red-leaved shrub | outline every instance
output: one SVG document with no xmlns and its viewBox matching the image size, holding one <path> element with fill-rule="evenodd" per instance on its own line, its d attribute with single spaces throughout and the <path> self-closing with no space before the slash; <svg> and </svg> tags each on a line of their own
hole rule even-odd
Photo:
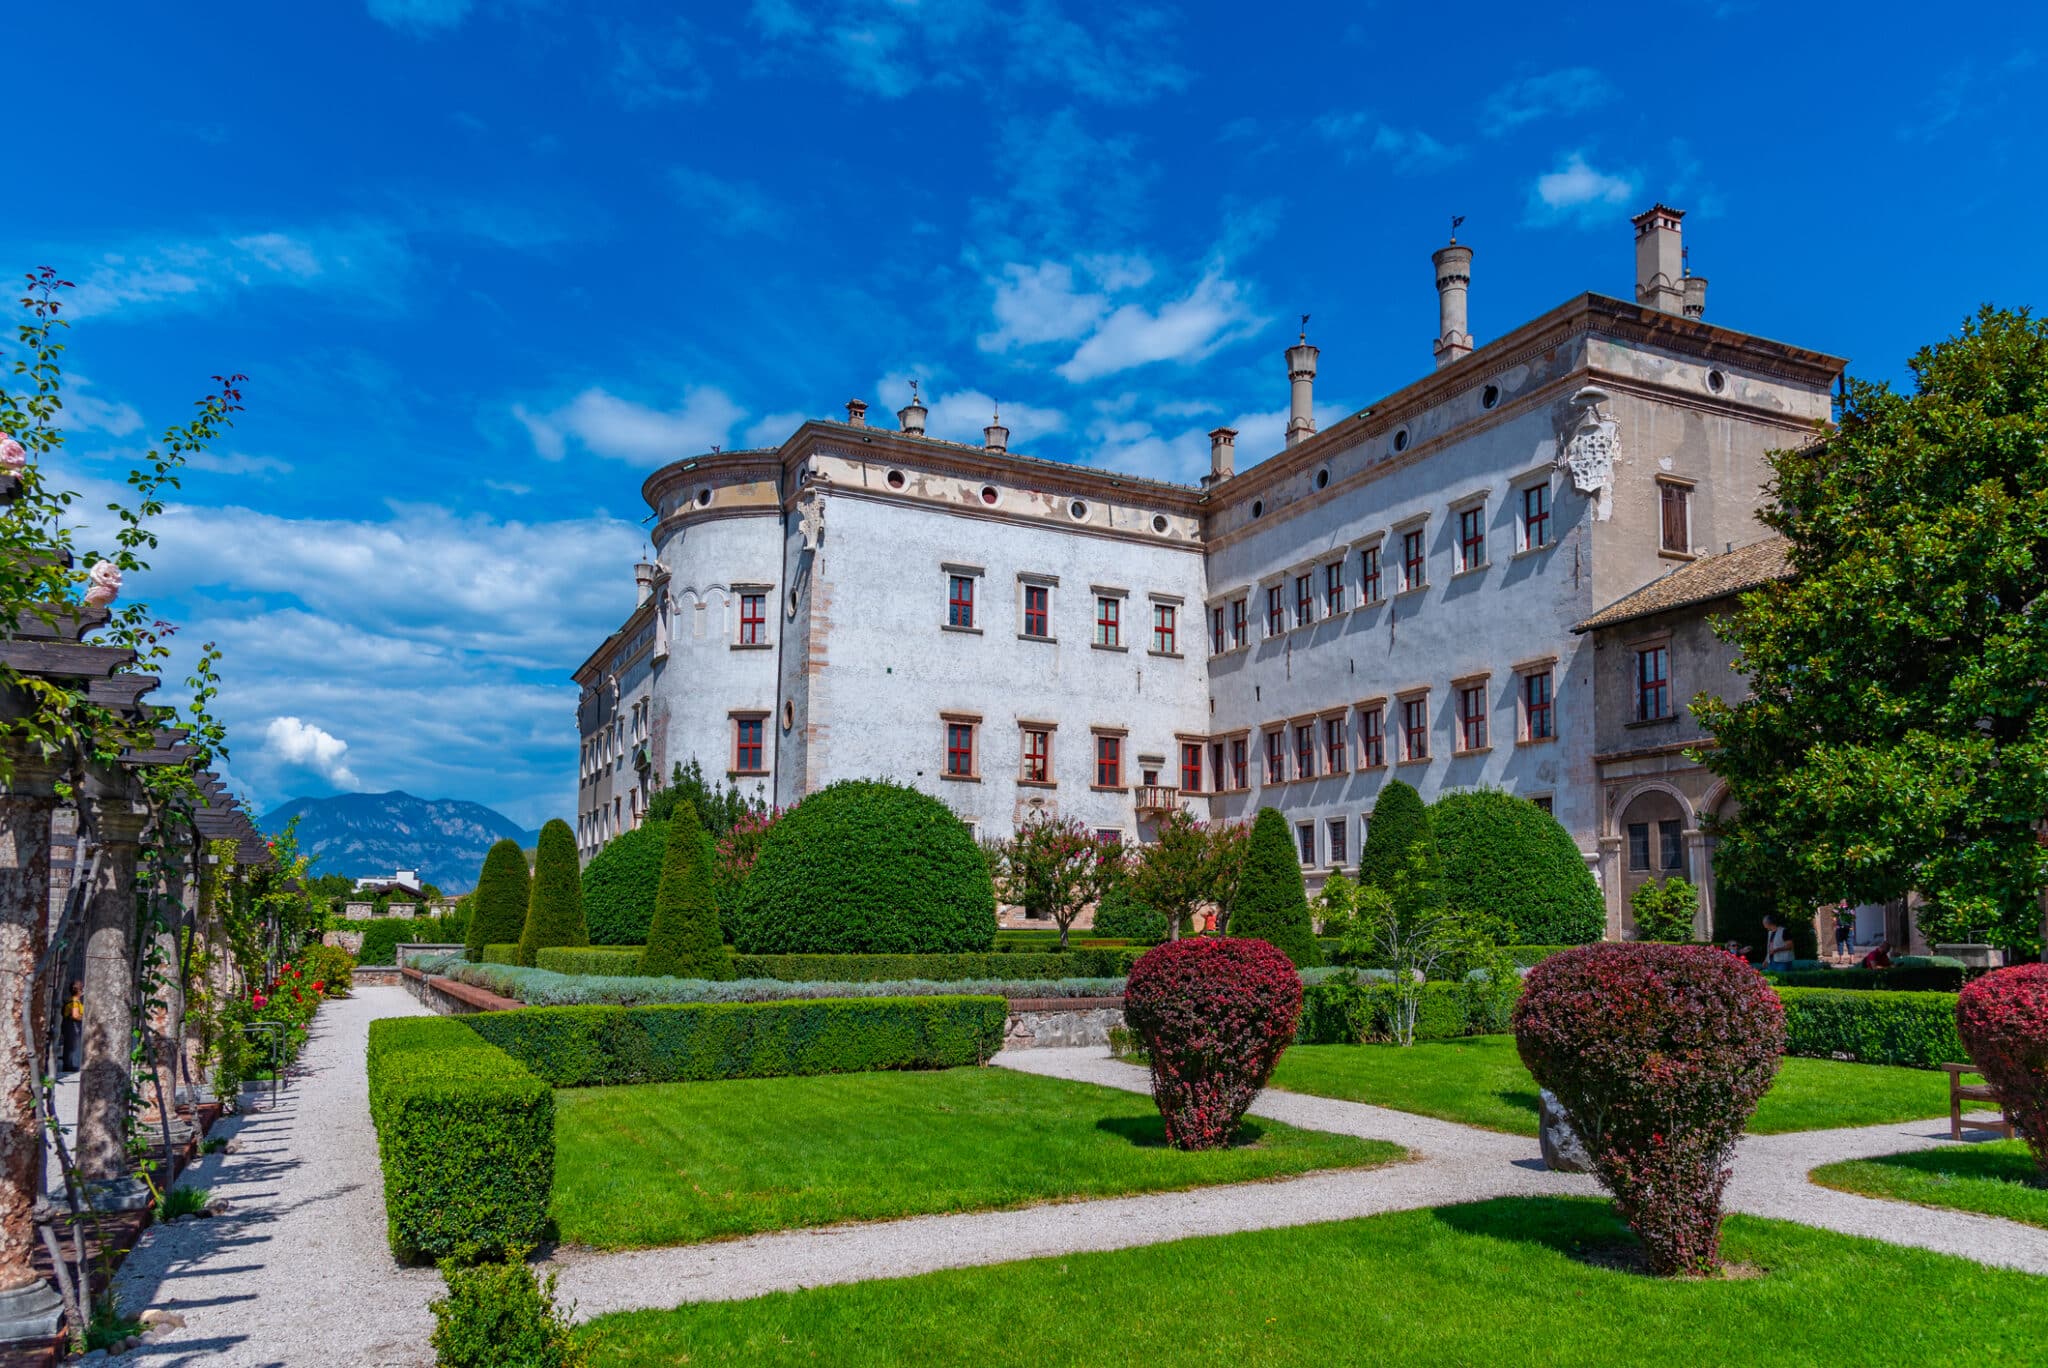
<svg viewBox="0 0 2048 1368">
<path fill-rule="evenodd" d="M 1226 1146 L 1293 1036 L 1302 1000 L 1301 980 L 1287 955 L 1261 939 L 1200 937 L 1167 942 L 1146 953 L 1131 967 L 1125 994 L 1126 1023 L 1142 1038 L 1149 1054 L 1154 1095 L 1169 1144 L 1186 1151 Z"/>
<path fill-rule="evenodd" d="M 1717 1265 L 1720 1207 L 1734 1144 L 1774 1076 L 1785 1038 L 1782 1004 L 1759 973 L 1744 962 L 1714 947 L 1635 943 L 1595 944 L 1550 956 L 1530 971 L 1512 1018 L 1520 1055 L 1537 1082 L 1554 1093 L 1593 1159 L 1596 1174 L 1644 1245 L 1651 1269 L 1661 1274 L 1709 1272 Z"/>
<path fill-rule="evenodd" d="M 1967 984 L 1959 995 L 1956 1009 L 1957 1031 L 1977 1069 L 1996 1090 L 2005 1113 L 2019 1137 L 2025 1140 L 2044 1178 L 2048 1178 L 2048 964 L 2032 963 L 1999 969 Z"/>
</svg>

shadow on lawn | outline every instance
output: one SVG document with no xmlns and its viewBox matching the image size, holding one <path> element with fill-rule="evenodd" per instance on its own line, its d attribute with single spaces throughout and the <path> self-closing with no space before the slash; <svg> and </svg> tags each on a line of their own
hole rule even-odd
<svg viewBox="0 0 2048 1368">
<path fill-rule="evenodd" d="M 1605 1198 L 1509 1197 L 1436 1208 L 1430 1213 L 1442 1225 L 1465 1234 L 1541 1246 L 1575 1262 L 1611 1271 L 1641 1272 L 1640 1243 Z"/>
<path fill-rule="evenodd" d="M 1504 1090 L 1495 1094 L 1501 1101 L 1532 1116 L 1540 1116 L 1540 1100 L 1537 1092 L 1517 1090 Z"/>
<path fill-rule="evenodd" d="M 1870 1157 L 1862 1162 L 1874 1165 L 1911 1171 L 1935 1177 L 1997 1180 L 2037 1189 L 2048 1189 L 2048 1184 L 2024 1148 L 1980 1148 L 1975 1143 Z M 1990 1133 L 1979 1132 L 1987 1140 Z"/>
<path fill-rule="evenodd" d="M 1097 1120 L 1096 1129 L 1125 1139 L 1138 1148 L 1170 1149 L 1165 1138 L 1163 1121 L 1157 1116 L 1144 1117 L 1108 1117 Z M 1229 1148 L 1253 1147 L 1263 1142 L 1266 1132 L 1257 1122 L 1247 1119 L 1241 1123 Z"/>
</svg>

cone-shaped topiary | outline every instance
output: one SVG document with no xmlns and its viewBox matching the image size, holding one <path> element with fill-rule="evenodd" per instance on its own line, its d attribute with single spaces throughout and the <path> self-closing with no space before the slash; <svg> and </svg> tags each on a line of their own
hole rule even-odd
<svg viewBox="0 0 2048 1368">
<path fill-rule="evenodd" d="M 1230 936 L 1265 940 L 1286 954 L 1297 968 L 1321 964 L 1321 954 L 1314 933 L 1301 870 L 1286 819 L 1274 808 L 1261 808 L 1253 824 L 1238 891 L 1227 928 Z"/>
<path fill-rule="evenodd" d="M 1361 887 L 1377 888 L 1391 895 L 1396 891 L 1396 874 L 1412 874 L 1408 849 L 1419 841 L 1425 843 L 1424 855 L 1427 863 L 1422 875 L 1427 882 L 1441 888 L 1441 864 L 1428 813 L 1416 789 L 1398 780 L 1386 783 L 1375 803 L 1363 848 L 1360 853 L 1358 881 Z"/>
<path fill-rule="evenodd" d="M 1445 795 L 1427 809 L 1427 824 L 1442 859 L 1445 900 L 1472 925 L 1519 944 L 1564 945 L 1589 943 L 1603 937 L 1606 911 L 1601 893 L 1575 841 L 1554 817 L 1530 801 L 1499 790 L 1480 790 Z M 1379 835 L 1387 805 L 1384 797 L 1375 810 L 1367 847 Z"/>
<path fill-rule="evenodd" d="M 774 823 L 729 915 L 734 949 L 741 954 L 798 953 L 946 953 L 988 951 L 995 941 L 995 898 L 988 864 L 969 829 L 939 799 L 886 781 L 841 781 L 806 797 Z"/>
<path fill-rule="evenodd" d="M 1957 1029 L 1973 1064 L 1997 1092 L 2005 1115 L 2032 1153 L 2043 1180 L 2048 1182 L 2048 964 L 2036 963 L 2006 967 L 1980 977 L 1962 989 L 1956 1006 Z"/>
<path fill-rule="evenodd" d="M 610 839 L 583 870 L 581 878 L 586 923 L 592 945 L 645 945 L 669 839 L 668 822 L 651 819 Z"/>
<path fill-rule="evenodd" d="M 494 843 L 487 853 L 472 900 L 472 912 L 465 937 L 465 955 L 472 961 L 480 961 L 484 945 L 518 941 L 523 931 L 530 894 L 528 865 L 518 842 L 507 837 Z"/>
<path fill-rule="evenodd" d="M 519 940 L 521 965 L 533 967 L 538 949 L 563 946 L 578 947 L 590 944 L 582 904 L 581 885 L 573 831 L 564 820 L 552 819 L 541 829 L 526 919 Z"/>
<path fill-rule="evenodd" d="M 638 970 L 642 975 L 721 980 L 735 977 L 730 952 L 724 943 L 712 878 L 712 849 L 692 803 L 679 802 L 668 825 L 668 838 L 652 920 Z"/>
<path fill-rule="evenodd" d="M 1125 998 L 1126 1020 L 1147 1046 L 1153 1090 L 1169 1144 L 1186 1151 L 1226 1146 L 1296 1032 L 1303 992 L 1299 975 L 1278 948 L 1260 941 L 1206 936 L 1180 939 L 1154 948 L 1136 961 L 1128 977 Z"/>
</svg>

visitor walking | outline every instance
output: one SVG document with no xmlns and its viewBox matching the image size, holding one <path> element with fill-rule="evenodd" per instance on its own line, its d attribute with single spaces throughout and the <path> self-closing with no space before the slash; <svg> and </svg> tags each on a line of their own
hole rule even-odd
<svg viewBox="0 0 2048 1368">
<path fill-rule="evenodd" d="M 61 1068 L 67 1072 L 75 1072 L 81 1067 L 82 1027 L 83 1016 L 82 981 L 73 980 L 62 1013 L 60 1037 L 61 1041 Z"/>
<path fill-rule="evenodd" d="M 1768 935 L 1765 957 L 1765 967 L 1789 967 L 1794 960 L 1794 951 L 1784 924 L 1777 915 L 1767 915 L 1763 920 Z"/>
<path fill-rule="evenodd" d="M 1852 951 L 1854 915 L 1849 903 L 1845 900 L 1836 907 L 1834 916 L 1836 952 L 1838 957 L 1848 957 Z"/>
</svg>

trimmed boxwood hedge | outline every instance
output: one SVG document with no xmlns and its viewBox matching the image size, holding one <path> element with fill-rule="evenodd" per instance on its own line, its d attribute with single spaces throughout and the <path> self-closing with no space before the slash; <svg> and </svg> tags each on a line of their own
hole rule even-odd
<svg viewBox="0 0 2048 1368">
<path fill-rule="evenodd" d="M 1111 947 L 1067 951 L 941 955 L 734 955 L 734 977 L 741 979 L 771 979 L 789 983 L 828 982 L 850 983 L 919 980 L 942 982 L 976 980 L 1047 980 L 1067 978 L 1123 978 L 1144 947 Z M 536 967 L 560 973 L 605 976 L 639 976 L 638 946 L 541 951 Z"/>
<path fill-rule="evenodd" d="M 467 1262 L 529 1248 L 545 1236 L 554 1169 L 553 1090 L 514 1059 L 467 1028 L 462 1018 L 386 1018 L 370 1024 L 367 1055 L 369 1109 L 378 1137 L 390 1245 L 395 1256 L 405 1262 L 454 1258 Z"/>
<path fill-rule="evenodd" d="M 538 951 L 536 968 L 564 974 L 611 976 L 634 976 L 638 974 L 642 948 L 637 945 L 606 945 L 585 947 L 554 947 Z"/>
<path fill-rule="evenodd" d="M 488 944 L 484 946 L 478 963 L 518 966 L 521 962 L 518 942 Z"/>
<path fill-rule="evenodd" d="M 1601 939 L 1605 929 L 1605 908 L 1602 895 L 1574 839 L 1556 819 L 1529 800 L 1495 789 L 1447 794 L 1428 808 L 1428 819 L 1442 862 L 1446 900 L 1458 912 L 1487 919 L 1499 927 L 1511 926 L 1517 938 L 1532 943 L 1582 944 Z"/>
<path fill-rule="evenodd" d="M 556 1086 L 596 1086 L 904 1069 L 933 1069 L 985 1063 L 1001 1045 L 1009 1007 L 1001 997 L 933 996 L 928 997 L 802 1000 L 781 1002 L 534 1008 L 466 1016 L 458 1020 Z"/>
<path fill-rule="evenodd" d="M 435 916 L 374 919 L 369 921 L 341 923 L 341 929 L 351 931 L 360 929 L 363 940 L 355 959 L 359 965 L 394 965 L 396 945 L 403 943 L 452 944 L 460 942 L 453 932 L 454 920 Z"/>
<path fill-rule="evenodd" d="M 951 953 L 989 951 L 996 931 L 995 897 L 987 861 L 965 824 L 934 796 L 884 781 L 841 781 L 804 798 L 770 828 L 754 866 L 741 887 L 730 916 L 733 947 L 741 954 Z"/>
<path fill-rule="evenodd" d="M 1303 1044 L 1359 1043 L 1361 1039 L 1376 1042 L 1392 1039 L 1396 989 L 1390 982 L 1364 981 L 1358 983 L 1326 982 L 1306 986 L 1296 1040 Z M 1493 994 L 1483 980 L 1423 983 L 1415 1034 L 1416 1040 L 1438 1040 L 1497 1033 L 1508 1029 L 1508 1016 L 1520 986 L 1505 994 Z"/>
<path fill-rule="evenodd" d="M 1779 988 L 1778 993 L 1786 1008 L 1787 1054 L 1825 1058 L 1845 1057 L 1868 1063 L 1931 1067 L 1969 1059 L 1955 1026 L 1957 994 L 1926 991 L 1861 991 L 1820 988 Z"/>
<path fill-rule="evenodd" d="M 668 822 L 651 819 L 610 839 L 582 871 L 581 877 L 586 925 L 593 946 L 643 945 L 647 939 L 668 836 Z"/>
<path fill-rule="evenodd" d="M 1787 971 L 1772 973 L 1772 982 L 1779 987 L 1817 988 L 1836 990 L 1888 991 L 1929 991 L 1959 993 L 1967 977 L 1967 970 L 1960 963 L 1953 965 L 1931 964 L 1899 964 L 1883 969 L 1848 968 Z"/>
</svg>

